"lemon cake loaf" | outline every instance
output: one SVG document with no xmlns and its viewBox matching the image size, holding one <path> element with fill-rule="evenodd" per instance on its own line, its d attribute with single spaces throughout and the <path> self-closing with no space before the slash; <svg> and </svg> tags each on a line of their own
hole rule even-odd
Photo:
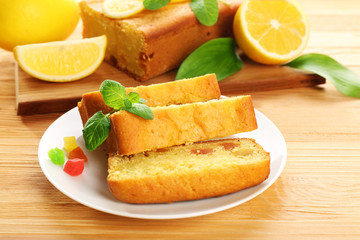
<svg viewBox="0 0 360 240">
<path fill-rule="evenodd" d="M 124 202 L 144 204 L 147 203 L 168 203 L 177 201 L 192 200 L 220 196 L 238 191 L 261 183 L 268 178 L 270 171 L 270 154 L 252 139 L 242 138 L 244 139 L 226 139 L 176 146 L 125 156 L 114 155 L 109 157 L 108 166 L 108 175 L 107 180 L 110 191 L 116 198 Z"/>
<path fill-rule="evenodd" d="M 253 106 L 251 96 L 240 96 L 238 97 L 226 98 L 218 100 L 212 100 L 205 102 L 192 103 L 162 107 L 155 107 L 151 108 L 154 115 L 154 120 L 147 120 L 126 111 L 119 111 L 111 115 L 110 114 L 111 128 L 107 143 L 107 149 L 109 153 L 117 153 L 120 155 L 127 155 L 181 144 L 207 140 L 214 138 L 224 137 L 241 132 L 251 131 L 257 128 L 257 124 Z"/>
<path fill-rule="evenodd" d="M 127 93 L 134 91 L 138 92 L 142 98 L 148 100 L 145 104 L 151 107 L 158 106 L 165 106 L 173 104 L 179 104 L 197 102 L 205 101 L 213 99 L 219 99 L 221 95 L 217 79 L 215 74 L 208 74 L 203 76 L 164 83 L 145 86 L 140 86 L 133 88 L 126 88 Z M 82 99 L 78 104 L 78 108 L 80 113 L 83 124 L 85 124 L 92 115 L 101 110 L 105 114 L 113 110 L 105 104 L 100 91 L 95 91 L 83 94 Z"/>
<path fill-rule="evenodd" d="M 209 27 L 201 24 L 196 18 L 190 7 L 190 3 L 186 2 L 170 4 L 158 10 L 153 11 L 147 10 L 125 19 L 112 19 L 107 17 L 102 13 L 101 0 L 84 0 L 80 2 L 81 15 L 83 23 L 83 37 L 93 37 L 105 34 L 108 40 L 105 57 L 105 61 L 109 62 L 138 80 L 143 81 L 178 67 L 185 58 L 198 47 L 209 40 L 220 37 L 227 36 L 232 36 L 232 26 L 234 16 L 240 4 L 241 0 L 226 0 L 225 4 L 219 1 L 219 16 L 216 24 Z"/>
</svg>

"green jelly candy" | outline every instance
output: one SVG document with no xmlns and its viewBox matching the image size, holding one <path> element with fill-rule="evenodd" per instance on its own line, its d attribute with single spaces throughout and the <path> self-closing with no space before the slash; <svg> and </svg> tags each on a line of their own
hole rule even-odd
<svg viewBox="0 0 360 240">
<path fill-rule="evenodd" d="M 65 162 L 65 156 L 64 152 L 60 149 L 56 147 L 57 148 L 54 148 L 49 150 L 48 155 L 51 161 L 55 164 L 59 165 L 63 165 Z"/>
</svg>

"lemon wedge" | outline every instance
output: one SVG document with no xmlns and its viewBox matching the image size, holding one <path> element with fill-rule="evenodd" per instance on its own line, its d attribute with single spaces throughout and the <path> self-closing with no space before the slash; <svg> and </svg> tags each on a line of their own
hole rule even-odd
<svg viewBox="0 0 360 240">
<path fill-rule="evenodd" d="M 119 19 L 129 17 L 138 13 L 144 10 L 143 0 L 105 0 L 102 5 L 103 12 L 105 16 L 112 18 Z"/>
<path fill-rule="evenodd" d="M 47 81 L 56 82 L 65 82 L 74 81 L 86 77 L 95 71 L 101 64 L 104 58 L 105 51 L 107 40 L 105 34 L 103 36 L 91 38 L 75 40 L 51 42 L 38 44 L 33 44 L 17 46 L 14 49 L 14 55 L 21 68 L 30 75 L 36 78 Z"/>
<path fill-rule="evenodd" d="M 288 61 L 298 56 L 306 46 L 309 38 L 309 27 L 307 19 L 301 7 L 293 0 L 245 0 L 239 8 L 235 16 L 233 27 L 235 38 L 239 46 L 247 56 L 257 62 L 265 64 L 280 64 Z"/>
</svg>

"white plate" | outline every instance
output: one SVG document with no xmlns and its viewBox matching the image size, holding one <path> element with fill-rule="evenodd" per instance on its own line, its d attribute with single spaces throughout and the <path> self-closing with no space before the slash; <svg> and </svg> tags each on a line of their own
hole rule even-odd
<svg viewBox="0 0 360 240">
<path fill-rule="evenodd" d="M 252 132 L 233 135 L 232 137 L 248 137 L 253 138 L 269 152 L 271 157 L 271 172 L 269 178 L 259 185 L 231 194 L 220 197 L 211 198 L 200 200 L 179 202 L 168 204 L 148 204 L 140 205 L 123 203 L 112 196 L 108 189 L 106 180 L 107 172 L 107 158 L 104 150 L 86 151 L 82 134 L 82 123 L 77 108 L 74 108 L 57 119 L 45 132 L 41 139 L 38 150 L 39 163 L 43 172 L 50 182 L 59 190 L 72 199 L 89 207 L 105 212 L 118 215 L 137 218 L 152 219 L 169 219 L 193 217 L 213 213 L 233 207 L 243 203 L 255 197 L 263 192 L 272 185 L 279 176 L 284 168 L 287 156 L 287 151 L 286 144 L 282 135 L 276 126 L 264 115 L 255 109 L 258 125 L 258 129 Z M 63 148 L 63 136 L 75 136 L 79 145 L 83 149 L 89 160 L 85 165 L 85 169 L 81 175 L 76 177 L 72 177 L 66 174 L 62 169 L 62 167 L 54 164 L 49 160 L 47 153 L 53 147 Z"/>
</svg>

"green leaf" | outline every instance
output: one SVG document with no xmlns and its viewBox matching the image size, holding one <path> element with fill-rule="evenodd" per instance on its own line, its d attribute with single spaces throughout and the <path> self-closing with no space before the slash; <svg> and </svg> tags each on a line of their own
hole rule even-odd
<svg viewBox="0 0 360 240">
<path fill-rule="evenodd" d="M 146 99 L 140 98 L 138 102 L 139 103 L 146 103 L 148 101 Z"/>
<path fill-rule="evenodd" d="M 84 127 L 82 131 L 83 133 L 83 137 L 85 141 L 85 145 L 88 150 L 94 150 L 104 142 L 107 138 L 109 134 L 111 126 L 110 120 L 108 116 L 103 114 L 101 111 L 97 111 L 91 118 L 89 118 Z"/>
<path fill-rule="evenodd" d="M 100 91 L 104 100 L 105 104 L 117 110 L 123 107 L 124 107 L 124 100 L 126 97 L 126 91 L 124 86 L 123 86 L 118 82 L 111 80 L 104 80 L 100 87 Z"/>
<path fill-rule="evenodd" d="M 125 109 L 126 110 L 132 107 L 132 102 L 128 99 L 124 99 Z"/>
<path fill-rule="evenodd" d="M 313 72 L 331 81 L 339 92 L 351 97 L 360 98 L 360 76 L 350 70 L 332 58 L 328 56 L 323 54 L 312 53 L 310 54 L 305 54 L 284 65 L 290 67 Z"/>
<path fill-rule="evenodd" d="M 152 110 L 147 105 L 136 103 L 134 103 L 130 109 L 127 109 L 127 111 L 134 114 L 147 120 L 152 120 L 154 117 Z"/>
<path fill-rule="evenodd" d="M 230 38 L 218 38 L 209 41 L 204 44 L 198 48 L 185 59 L 179 68 L 175 79 L 178 80 L 179 79 L 190 78 L 199 76 L 211 73 L 215 73 L 217 77 L 218 81 L 220 81 L 230 75 L 236 72 L 243 68 L 243 63 L 236 51 L 236 45 L 234 39 Z"/>
<path fill-rule="evenodd" d="M 139 93 L 135 92 L 130 92 L 127 97 L 128 98 L 130 102 L 134 103 L 138 103 L 140 101 L 140 97 Z"/>
<path fill-rule="evenodd" d="M 202 25 L 210 26 L 214 25 L 217 21 L 218 20 L 219 12 L 218 4 L 217 0 L 191 0 L 190 5 L 191 8 L 195 14 L 200 23 L 204 24 Z"/>
<path fill-rule="evenodd" d="M 161 8 L 162 7 L 166 6 L 170 1 L 171 0 L 144 0 L 143 3 L 144 7 L 149 10 L 156 10 Z"/>
</svg>

